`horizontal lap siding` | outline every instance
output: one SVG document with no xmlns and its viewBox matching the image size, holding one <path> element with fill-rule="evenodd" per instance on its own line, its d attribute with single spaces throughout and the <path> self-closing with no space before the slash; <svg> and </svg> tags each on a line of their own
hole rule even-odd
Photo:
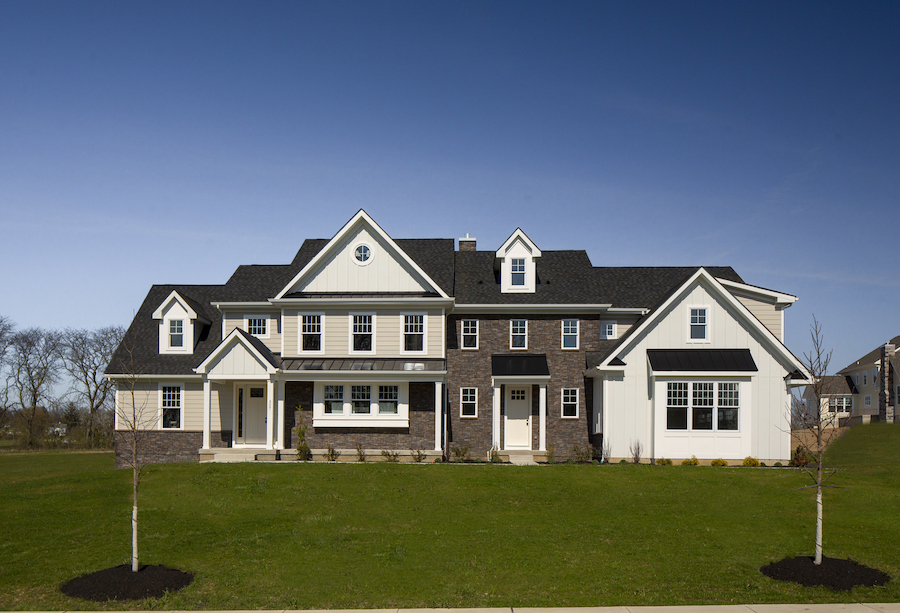
<svg viewBox="0 0 900 613">
<path fill-rule="evenodd" d="M 778 310 L 774 304 L 769 303 L 742 296 L 737 296 L 738 299 L 777 339 L 782 340 L 782 311 Z"/>
</svg>

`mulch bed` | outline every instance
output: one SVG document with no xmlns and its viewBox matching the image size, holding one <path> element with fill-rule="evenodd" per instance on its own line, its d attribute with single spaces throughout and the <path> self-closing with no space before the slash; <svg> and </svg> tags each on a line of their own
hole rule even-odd
<svg viewBox="0 0 900 613">
<path fill-rule="evenodd" d="M 890 576 L 883 572 L 857 563 L 849 559 L 836 559 L 823 556 L 821 565 L 815 566 L 813 557 L 800 557 L 788 558 L 764 566 L 759 569 L 766 576 L 781 581 L 795 582 L 807 587 L 824 586 L 836 591 L 848 591 L 857 586 L 880 586 L 890 581 Z"/>
<path fill-rule="evenodd" d="M 102 602 L 110 600 L 139 600 L 147 598 L 159 598 L 167 592 L 174 592 L 188 586 L 193 580 L 193 574 L 163 566 L 149 565 L 141 566 L 137 572 L 132 572 L 130 563 L 98 571 L 72 580 L 62 585 L 60 589 L 63 594 L 87 600 Z"/>
</svg>

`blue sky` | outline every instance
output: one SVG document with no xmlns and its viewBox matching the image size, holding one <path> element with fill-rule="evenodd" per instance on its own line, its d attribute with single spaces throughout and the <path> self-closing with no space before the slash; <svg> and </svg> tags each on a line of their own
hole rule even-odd
<svg viewBox="0 0 900 613">
<path fill-rule="evenodd" d="M 304 238 L 330 237 L 361 207 L 395 238 L 476 236 L 480 248 L 495 249 L 518 225 L 543 249 L 586 249 L 595 265 L 732 265 L 746 282 L 799 296 L 787 313 L 787 346 L 798 355 L 806 351 L 813 312 L 822 323 L 836 370 L 899 333 L 900 278 L 893 249 L 900 220 L 900 3 L 892 2 L 57 2 L 2 0 L 0 4 L 0 276 L 0 311 L 21 326 L 90 327 L 129 323 L 152 283 L 223 283 L 240 263 L 288 263 Z"/>
</svg>

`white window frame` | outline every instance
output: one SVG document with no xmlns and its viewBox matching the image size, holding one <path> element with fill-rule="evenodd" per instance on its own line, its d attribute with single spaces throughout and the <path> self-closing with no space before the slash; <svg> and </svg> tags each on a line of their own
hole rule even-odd
<svg viewBox="0 0 900 613">
<path fill-rule="evenodd" d="M 179 431 L 184 430 L 185 412 L 185 385 L 181 382 L 160 382 L 158 385 L 158 429 L 166 431 Z M 165 407 L 165 388 L 178 388 L 179 392 L 178 403 L 179 401 L 179 426 L 176 428 L 168 427 L 164 427 L 164 409 L 173 407 Z"/>
<path fill-rule="evenodd" d="M 562 419 L 577 419 L 580 415 L 580 397 L 579 388 L 561 388 L 561 396 L 560 415 Z M 571 401 L 567 402 L 566 399 L 567 392 L 574 392 L 575 398 L 574 405 L 575 403 L 575 415 L 565 415 L 565 406 L 572 403 Z"/>
<path fill-rule="evenodd" d="M 617 338 L 617 322 L 615 321 L 602 320 L 599 322 L 600 328 L 600 340 L 611 340 Z"/>
<path fill-rule="evenodd" d="M 863 374 L 863 385 L 866 386 L 868 385 L 868 371 L 866 370 L 867 371 L 863 371 L 862 376 Z"/>
<path fill-rule="evenodd" d="M 358 266 L 368 266 L 374 260 L 374 251 L 369 243 L 361 242 L 354 245 L 351 254 L 352 261 Z M 360 261 L 357 257 L 357 253 L 360 249 L 364 249 L 368 250 L 368 256 L 366 260 Z"/>
<path fill-rule="evenodd" d="M 348 350 L 351 355 L 373 355 L 376 351 L 376 314 L 372 312 L 357 312 L 349 314 L 349 346 Z M 354 317 L 367 316 L 371 318 L 371 350 L 354 350 Z"/>
<path fill-rule="evenodd" d="M 561 349 L 566 350 L 577 350 L 580 346 L 580 320 L 576 318 L 567 318 L 561 320 Z M 574 336 L 574 346 L 566 346 L 566 336 L 570 337 Z M 570 331 L 566 331 L 567 322 L 574 322 L 574 332 Z"/>
<path fill-rule="evenodd" d="M 339 384 L 333 384 L 330 382 L 326 382 L 323 387 L 323 406 L 322 410 L 324 415 L 331 416 L 343 416 L 345 413 L 345 405 L 347 401 L 346 394 L 346 385 L 338 383 Z M 340 412 L 334 412 L 333 407 L 328 404 L 331 402 L 336 402 L 340 400 Z M 340 388 L 341 393 L 339 398 L 333 395 L 334 388 Z M 328 391 L 332 391 L 331 397 L 329 397 Z M 331 407 L 332 411 L 328 410 Z"/>
<path fill-rule="evenodd" d="M 864 398 L 864 406 L 869 408 L 872 404 L 871 397 L 871 395 L 865 395 Z"/>
<path fill-rule="evenodd" d="M 461 419 L 476 419 L 478 416 L 478 387 L 460 387 L 459 415 Z M 474 407 L 475 411 L 474 414 L 470 415 L 464 413 L 464 405 L 474 403 Z M 474 400 L 466 400 L 467 393 L 474 393 Z"/>
<path fill-rule="evenodd" d="M 665 413 L 663 417 L 665 432 L 674 434 L 683 433 L 689 433 L 693 435 L 736 435 L 741 433 L 741 421 L 744 410 L 745 392 L 740 381 L 718 380 L 705 380 L 678 380 L 666 381 L 664 405 Z M 712 427 L 708 429 L 699 429 L 694 427 L 694 408 L 701 409 L 710 408 L 712 412 Z M 719 427 L 719 409 L 737 409 L 737 429 L 723 429 Z M 699 384 L 712 384 L 712 405 L 695 405 L 695 386 Z M 685 408 L 687 417 L 685 428 L 669 428 L 668 413 L 669 408 Z M 669 385 L 678 384 L 686 385 L 686 404 L 669 404 Z M 721 385 L 735 385 L 737 405 L 723 403 L 722 391 L 728 392 L 732 390 L 723 390 Z"/>
<path fill-rule="evenodd" d="M 479 347 L 479 319 L 461 319 L 460 338 L 461 336 L 461 349 L 466 350 L 477 350 Z M 467 347 L 465 344 L 465 339 L 468 333 L 469 336 L 474 336 L 475 340 L 475 347 Z M 468 323 L 474 324 L 474 333 L 470 332 L 466 333 L 466 324 Z"/>
<path fill-rule="evenodd" d="M 395 384 L 379 384 L 378 387 L 377 408 L 377 415 L 395 415 L 399 414 L 399 385 Z M 392 411 L 386 411 L 382 410 L 382 402 L 386 405 L 393 404 L 394 410 Z M 392 398 L 389 389 L 393 387 L 394 393 Z M 389 392 L 386 394 L 386 389 Z"/>
<path fill-rule="evenodd" d="M 271 328 L 271 322 L 268 314 L 262 314 L 257 313 L 253 314 L 244 314 L 243 321 L 244 331 L 251 335 L 262 339 L 266 339 L 270 338 Z M 251 332 L 251 320 L 261 320 L 265 322 L 265 333 L 262 334 Z"/>
<path fill-rule="evenodd" d="M 528 350 L 528 319 L 515 318 L 510 320 L 509 329 L 509 344 L 510 350 Z M 521 347 L 514 347 L 513 343 L 514 331 L 513 333 L 514 322 L 520 322 L 524 322 L 524 345 Z"/>
<path fill-rule="evenodd" d="M 186 351 L 185 344 L 185 330 L 184 319 L 173 319 L 166 320 L 168 327 L 168 349 L 171 351 Z M 175 335 L 181 335 L 181 345 L 174 345 L 171 338 Z M 180 328 L 180 332 L 172 332 L 172 326 L 177 323 Z"/>
<path fill-rule="evenodd" d="M 324 354 L 324 322 L 325 318 L 324 313 L 314 312 L 303 312 L 298 314 L 297 322 L 298 328 L 298 344 L 297 349 L 299 354 L 312 355 Z M 303 330 L 305 317 L 319 317 L 319 338 L 320 350 L 305 350 L 303 346 Z"/>
<path fill-rule="evenodd" d="M 687 310 L 687 330 L 686 343 L 707 343 L 711 342 L 711 309 L 709 305 L 688 305 Z M 693 324 L 694 315 L 694 311 L 705 310 L 704 334 L 704 338 L 692 338 L 692 326 L 701 324 Z"/>
<path fill-rule="evenodd" d="M 510 260 L 510 287 L 517 288 L 525 288 L 528 284 L 527 274 L 528 270 L 527 258 L 523 257 L 512 257 Z M 516 283 L 516 275 L 521 275 L 521 283 Z M 521 262 L 521 269 L 517 268 Z"/>
<path fill-rule="evenodd" d="M 329 428 L 358 428 L 362 427 L 409 428 L 409 381 L 368 379 L 362 380 L 344 379 L 342 380 L 323 380 L 314 382 L 313 401 L 313 426 Z M 343 413 L 325 413 L 325 390 L 326 386 L 339 386 L 343 388 L 342 405 Z M 380 406 L 381 386 L 397 387 L 397 413 L 382 413 Z M 369 411 L 365 413 L 353 413 L 353 387 L 365 386 L 369 388 Z"/>
<path fill-rule="evenodd" d="M 423 312 L 406 312 L 400 314 L 400 353 L 404 355 L 422 355 L 427 353 L 427 313 Z M 422 343 L 422 350 L 406 350 L 406 337 L 407 317 L 422 317 L 421 323 L 422 329 L 421 333 Z"/>
</svg>

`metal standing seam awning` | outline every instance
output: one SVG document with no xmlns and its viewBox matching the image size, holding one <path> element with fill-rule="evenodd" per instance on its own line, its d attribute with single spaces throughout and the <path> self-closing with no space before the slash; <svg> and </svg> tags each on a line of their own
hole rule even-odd
<svg viewBox="0 0 900 613">
<path fill-rule="evenodd" d="M 491 355 L 492 363 L 492 377 L 525 377 L 548 378 L 550 374 L 545 354 L 495 354 Z"/>
<path fill-rule="evenodd" d="M 758 370 L 749 349 L 655 349 L 646 351 L 653 372 L 757 372 Z"/>
</svg>

